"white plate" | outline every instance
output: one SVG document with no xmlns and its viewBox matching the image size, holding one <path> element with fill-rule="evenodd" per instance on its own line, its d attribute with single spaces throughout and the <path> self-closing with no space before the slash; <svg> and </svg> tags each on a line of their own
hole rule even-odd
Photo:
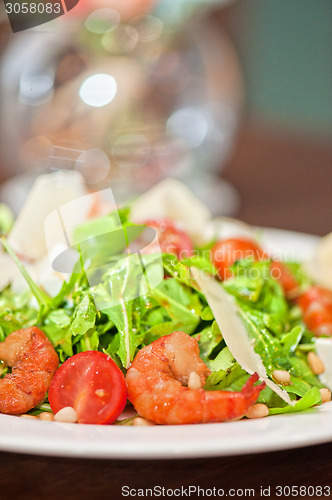
<svg viewBox="0 0 332 500">
<path fill-rule="evenodd" d="M 4 451 L 70 457 L 138 459 L 169 458 L 190 458 L 246 454 L 287 449 L 323 443 L 332 441 L 332 403 L 326 403 L 320 407 L 303 413 L 273 416 L 258 420 L 245 420 L 227 423 L 184 426 L 164 426 L 142 427 L 77 425 L 21 419 L 13 416 L 0 415 L 0 449 Z M 313 236 L 278 230 L 264 230 L 264 241 L 273 249 L 282 254 L 291 251 L 300 258 L 308 256 L 317 239 Z"/>
</svg>

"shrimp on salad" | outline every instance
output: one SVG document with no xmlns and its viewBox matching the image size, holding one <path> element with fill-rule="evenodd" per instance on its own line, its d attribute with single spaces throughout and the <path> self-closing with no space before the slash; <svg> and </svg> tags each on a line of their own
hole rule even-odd
<svg viewBox="0 0 332 500">
<path fill-rule="evenodd" d="M 12 372 L 8 374 L 2 379 L 0 379 L 0 413 L 10 414 L 15 415 L 25 413 L 34 407 L 43 400 L 49 388 L 52 378 L 58 367 L 59 361 L 57 353 L 43 331 L 36 327 L 30 327 L 11 333 L 4 341 L 0 343 L 0 358 L 7 366 L 12 367 Z"/>
<path fill-rule="evenodd" d="M 199 350 L 198 341 L 183 332 L 179 331 L 162 337 L 139 351 L 127 373 L 126 379 L 129 399 L 135 408 L 139 415 L 154 423 L 161 424 L 192 424 L 227 421 L 241 418 L 256 401 L 265 384 L 253 385 L 258 380 L 258 375 L 252 375 L 240 392 L 222 391 L 205 391 L 203 386 L 210 371 L 203 361 L 199 357 Z"/>
</svg>

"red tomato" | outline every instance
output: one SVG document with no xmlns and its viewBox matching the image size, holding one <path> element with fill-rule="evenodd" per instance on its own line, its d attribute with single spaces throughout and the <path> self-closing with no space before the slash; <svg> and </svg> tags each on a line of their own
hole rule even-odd
<svg viewBox="0 0 332 500">
<path fill-rule="evenodd" d="M 71 406 L 76 410 L 79 423 L 92 424 L 109 424 L 115 421 L 124 409 L 127 399 L 127 390 L 124 376 L 119 368 L 109 356 L 99 351 L 85 351 L 71 357 L 63 363 L 54 376 L 49 391 L 49 402 L 53 412 L 56 413 L 64 407 Z"/>
<path fill-rule="evenodd" d="M 152 227 L 156 229 L 158 237 L 160 248 L 163 253 L 168 253 L 175 254 L 179 258 L 187 257 L 191 255 L 193 250 L 192 242 L 187 234 L 183 230 L 179 229 L 175 226 L 173 222 L 165 219 L 158 220 L 149 220 L 144 222 L 145 225 Z"/>
<path fill-rule="evenodd" d="M 312 286 L 297 298 L 297 303 L 302 311 L 304 321 L 309 330 L 313 331 L 316 336 L 325 335 L 332 335 L 332 291 L 323 287 L 317 286 Z"/>
<path fill-rule="evenodd" d="M 230 238 L 228 239 L 218 241 L 212 248 L 212 261 L 218 271 L 219 277 L 222 279 L 226 279 L 232 277 L 232 273 L 229 268 L 237 261 L 251 256 L 255 260 L 259 260 L 265 258 L 265 253 L 254 241 L 244 238 Z"/>
<path fill-rule="evenodd" d="M 273 278 L 279 282 L 285 293 L 287 295 L 294 291 L 298 289 L 298 283 L 293 275 L 286 265 L 279 261 L 272 261 L 270 266 L 270 270 L 272 278 Z"/>
</svg>

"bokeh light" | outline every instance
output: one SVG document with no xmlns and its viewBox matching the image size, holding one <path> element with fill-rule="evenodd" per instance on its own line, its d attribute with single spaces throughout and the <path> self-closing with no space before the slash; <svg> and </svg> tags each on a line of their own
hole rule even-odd
<svg viewBox="0 0 332 500">
<path fill-rule="evenodd" d="M 105 180 L 108 175 L 110 171 L 110 160 L 108 156 L 105 152 L 98 148 L 92 148 L 80 154 L 76 161 L 75 166 L 75 170 L 79 172 L 84 178 L 88 184 L 97 184 Z"/>
<path fill-rule="evenodd" d="M 86 29 L 93 33 L 97 34 L 101 34 L 112 31 L 119 25 L 120 21 L 120 14 L 115 10 L 107 8 L 104 8 L 95 10 L 89 15 L 85 21 L 85 25 Z"/>
<path fill-rule="evenodd" d="M 79 93 L 80 97 L 87 105 L 95 107 L 101 107 L 106 105 L 110 103 L 114 98 L 116 94 L 117 90 L 117 84 L 113 76 L 105 74 L 96 74 L 89 77 L 85 80 L 81 86 Z"/>
</svg>

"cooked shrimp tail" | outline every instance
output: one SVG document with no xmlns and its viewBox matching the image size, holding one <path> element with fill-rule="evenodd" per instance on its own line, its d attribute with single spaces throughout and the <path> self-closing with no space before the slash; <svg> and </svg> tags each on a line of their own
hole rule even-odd
<svg viewBox="0 0 332 500">
<path fill-rule="evenodd" d="M 12 372 L 8 374 L 2 379 L 0 379 L 0 413 L 11 414 L 18 414 L 25 413 L 31 409 L 43 400 L 49 388 L 53 376 L 59 365 L 59 360 L 55 350 L 43 331 L 36 327 L 31 327 L 11 333 L 0 345 L 0 359 L 4 361 L 6 365 L 12 368 Z"/>
<path fill-rule="evenodd" d="M 262 390 L 261 385 L 253 385 L 257 382 L 259 378 L 257 373 L 254 373 L 247 381 L 243 387 L 241 391 L 244 395 L 251 396 L 253 396 L 256 400 L 261 390 Z"/>
<path fill-rule="evenodd" d="M 139 351 L 127 373 L 126 377 L 129 399 L 140 416 L 158 424 L 192 424 L 197 423 L 220 422 L 241 418 L 245 415 L 250 406 L 256 402 L 259 395 L 265 384 L 254 385 L 258 378 L 257 373 L 251 376 L 240 392 L 225 391 L 207 391 L 203 389 L 204 383 L 211 371 L 199 357 L 198 341 L 183 332 L 174 332 L 170 335 L 162 337 Z"/>
</svg>

